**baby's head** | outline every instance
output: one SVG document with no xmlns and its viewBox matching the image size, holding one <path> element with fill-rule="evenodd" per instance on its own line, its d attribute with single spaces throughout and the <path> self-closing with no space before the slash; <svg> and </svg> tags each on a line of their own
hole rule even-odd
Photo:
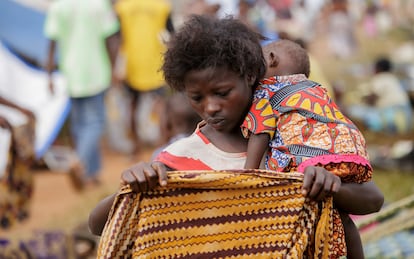
<svg viewBox="0 0 414 259">
<path fill-rule="evenodd" d="M 265 76 L 265 78 L 273 76 L 279 76 L 297 74 L 304 74 L 309 78 L 310 70 L 310 66 L 309 57 L 307 51 L 301 46 L 293 41 L 285 39 L 281 39 L 270 43 L 264 46 L 263 47 L 263 54 L 265 58 L 267 65 L 267 70 Z"/>
<path fill-rule="evenodd" d="M 230 17 L 220 19 L 204 16 L 194 15 L 175 33 L 167 44 L 167 50 L 164 56 L 164 63 L 162 67 L 166 81 L 171 88 L 181 91 L 185 89 L 184 82 L 185 76 L 191 71 L 198 71 L 210 68 L 214 69 L 219 68 L 224 68 L 238 75 L 242 78 L 248 78 L 255 84 L 263 77 L 266 69 L 266 64 L 262 52 L 260 41 L 265 38 L 249 28 L 241 22 L 234 18 Z"/>
</svg>

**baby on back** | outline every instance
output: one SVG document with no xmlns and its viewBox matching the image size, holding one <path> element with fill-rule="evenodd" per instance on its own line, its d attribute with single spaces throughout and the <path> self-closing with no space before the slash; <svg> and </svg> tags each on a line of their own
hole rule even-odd
<svg viewBox="0 0 414 259">
<path fill-rule="evenodd" d="M 368 182 L 372 176 L 372 168 L 369 161 L 365 139 L 354 123 L 341 112 L 324 87 L 319 84 L 308 79 L 310 72 L 309 57 L 305 49 L 295 42 L 288 40 L 278 40 L 263 47 L 263 52 L 267 65 L 267 71 L 264 78 L 255 90 L 252 106 L 242 126 L 243 135 L 249 138 L 245 168 L 262 168 L 283 172 L 296 171 L 303 172 L 307 166 L 321 166 L 340 177 L 342 182 Z M 335 210 L 333 216 L 339 218 L 343 225 L 335 223 L 334 230 L 339 236 L 344 237 L 347 245 L 347 258 L 364 258 L 363 249 L 358 230 L 347 213 Z"/>
<path fill-rule="evenodd" d="M 267 64 L 267 71 L 264 78 L 255 90 L 253 104 L 242 126 L 243 134 L 249 138 L 248 154 L 245 168 L 259 168 L 264 154 L 266 154 L 265 160 L 265 168 L 278 171 L 302 171 L 308 165 L 321 165 L 341 177 L 343 181 L 363 182 L 369 180 L 372 174 L 364 137 L 352 121 L 345 116 L 331 98 L 324 87 L 319 84 L 308 79 L 310 68 L 308 54 L 299 44 L 289 40 L 278 40 L 263 47 L 263 51 Z"/>
</svg>

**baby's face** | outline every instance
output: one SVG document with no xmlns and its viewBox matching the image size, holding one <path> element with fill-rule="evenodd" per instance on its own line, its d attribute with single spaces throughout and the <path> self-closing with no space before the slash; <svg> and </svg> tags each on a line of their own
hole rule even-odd
<svg viewBox="0 0 414 259">
<path fill-rule="evenodd" d="M 228 132 L 232 132 L 236 127 L 239 128 L 251 104 L 252 94 L 252 89 L 247 79 L 241 77 L 232 71 L 225 68 L 218 68 L 216 69 L 209 68 L 201 70 L 194 70 L 188 73 L 184 81 L 185 91 L 189 98 L 191 105 L 200 116 L 204 120 L 213 128 L 218 131 Z"/>
</svg>

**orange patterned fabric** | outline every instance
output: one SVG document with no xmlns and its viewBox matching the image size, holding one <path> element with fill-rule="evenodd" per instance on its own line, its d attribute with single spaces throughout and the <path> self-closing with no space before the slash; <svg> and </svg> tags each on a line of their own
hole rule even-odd
<svg viewBox="0 0 414 259">
<path fill-rule="evenodd" d="M 307 166 L 314 165 L 335 168 L 333 172 L 342 178 L 352 182 L 364 182 L 370 180 L 372 176 L 372 169 L 370 165 L 364 137 L 355 125 L 342 113 L 323 87 L 316 83 L 307 79 L 305 75 L 299 74 L 297 75 L 271 77 L 262 81 L 255 92 L 253 104 L 242 126 L 243 134 L 247 137 L 251 134 L 265 133 L 270 135 L 270 147 L 266 160 L 266 168 L 270 170 L 283 171 L 303 171 Z"/>
<path fill-rule="evenodd" d="M 278 173 L 258 170 L 240 171 L 233 171 L 174 171 L 169 173 L 168 187 L 162 187 L 146 193 L 132 193 L 128 186 L 121 188 L 116 198 L 101 238 L 98 250 L 98 258 L 308 258 L 338 258 L 346 253 L 343 233 L 334 233 L 333 228 L 335 221 L 332 198 L 328 198 L 322 202 L 315 202 L 304 198 L 301 193 L 303 173 Z"/>
</svg>

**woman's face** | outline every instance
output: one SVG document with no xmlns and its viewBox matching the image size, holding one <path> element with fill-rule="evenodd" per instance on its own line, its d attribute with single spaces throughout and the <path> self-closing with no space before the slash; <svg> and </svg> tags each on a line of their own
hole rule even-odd
<svg viewBox="0 0 414 259">
<path fill-rule="evenodd" d="M 184 81 L 185 91 L 189 98 L 191 105 L 200 116 L 204 120 L 213 128 L 218 131 L 225 132 L 231 132 L 240 127 L 241 124 L 244 119 L 251 104 L 252 94 L 252 90 L 251 83 L 245 78 L 241 78 L 235 73 L 225 68 L 207 69 L 190 71 L 186 76 Z"/>
</svg>

